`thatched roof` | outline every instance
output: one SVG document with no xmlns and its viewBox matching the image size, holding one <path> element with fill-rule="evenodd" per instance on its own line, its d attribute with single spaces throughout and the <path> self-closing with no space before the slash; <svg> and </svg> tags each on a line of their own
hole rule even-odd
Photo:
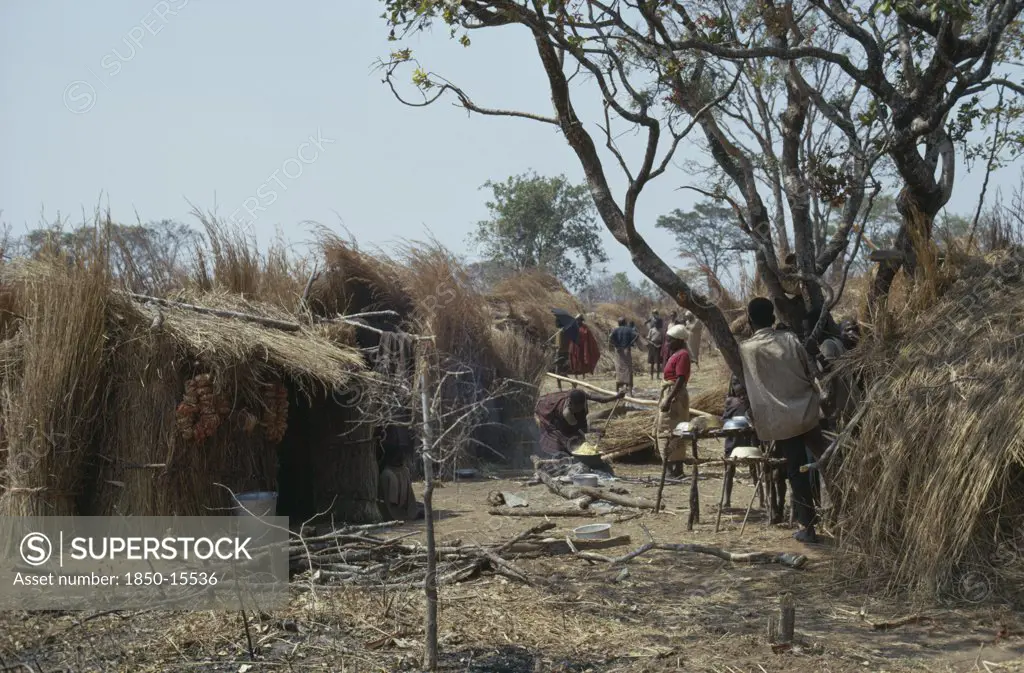
<svg viewBox="0 0 1024 673">
<path fill-rule="evenodd" d="M 863 377 L 871 400 L 852 445 L 845 447 L 841 477 L 845 515 L 842 528 L 847 544 L 856 551 L 857 569 L 875 576 L 881 571 L 894 586 L 929 591 L 958 589 L 973 572 L 983 576 L 994 592 L 1001 586 L 1011 589 L 1024 575 L 1024 426 L 1024 284 L 1020 281 L 1024 253 L 971 260 L 962 267 L 959 279 L 926 308 L 906 309 L 888 320 L 885 334 L 868 335 L 847 363 L 846 371 Z"/>
<path fill-rule="evenodd" d="M 116 305 L 117 319 L 127 326 L 149 329 L 159 314 L 163 316 L 161 330 L 192 356 L 211 368 L 220 369 L 241 365 L 263 367 L 275 370 L 300 384 L 317 384 L 329 388 L 343 388 L 364 364 L 360 350 L 340 343 L 330 337 L 331 328 L 327 326 L 303 326 L 299 331 L 287 331 L 243 320 L 209 315 L 181 308 L 144 304 L 120 295 Z M 210 308 L 231 310 L 260 317 L 294 322 L 295 316 L 269 305 L 246 301 L 223 293 L 210 293 L 191 297 L 189 302 Z"/>
<path fill-rule="evenodd" d="M 298 331 L 285 331 L 253 322 L 204 314 L 183 308 L 140 302 L 118 290 L 109 282 L 105 302 L 107 314 L 107 346 L 116 349 L 118 344 L 148 334 L 170 338 L 183 355 L 214 371 L 241 366 L 250 367 L 258 377 L 260 372 L 285 375 L 301 386 L 335 388 L 344 387 L 363 366 L 361 352 L 337 339 L 338 328 L 326 326 L 302 326 Z M 36 301 L 38 285 L 66 281 L 64 268 L 57 264 L 22 260 L 5 266 L 0 276 L 0 282 L 10 293 L 5 309 L 16 315 L 31 315 L 39 311 L 39 306 L 31 309 L 25 304 Z M 295 316 L 271 305 L 251 301 L 223 292 L 209 292 L 176 297 L 192 304 L 215 309 L 225 309 L 259 317 L 295 323 Z M 61 311 L 55 305 L 50 310 Z"/>
</svg>

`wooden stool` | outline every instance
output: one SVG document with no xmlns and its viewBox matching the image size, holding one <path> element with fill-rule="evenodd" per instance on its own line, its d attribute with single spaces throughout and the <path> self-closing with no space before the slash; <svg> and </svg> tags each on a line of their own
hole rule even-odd
<svg viewBox="0 0 1024 673">
<path fill-rule="evenodd" d="M 748 505 L 744 519 L 744 527 L 755 497 L 759 494 L 764 472 L 762 465 L 765 459 L 759 447 L 739 446 L 733 449 L 730 457 L 722 460 L 725 470 L 730 466 L 749 466 L 754 474 L 754 492 Z M 726 481 L 723 475 L 723 481 L 715 532 L 719 532 L 722 512 L 724 505 L 726 490 Z"/>
</svg>

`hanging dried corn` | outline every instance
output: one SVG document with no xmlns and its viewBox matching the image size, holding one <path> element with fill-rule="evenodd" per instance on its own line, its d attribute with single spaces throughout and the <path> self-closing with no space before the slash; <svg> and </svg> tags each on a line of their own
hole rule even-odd
<svg viewBox="0 0 1024 673">
<path fill-rule="evenodd" d="M 181 436 L 187 441 L 203 442 L 217 431 L 222 421 L 230 412 L 230 405 L 225 396 L 215 390 L 210 374 L 198 374 L 186 382 L 183 398 L 176 411 L 176 423 Z"/>
<path fill-rule="evenodd" d="M 261 423 L 267 440 L 272 443 L 277 443 L 282 440 L 287 429 L 288 401 L 288 390 L 281 382 L 263 385 L 264 407 L 263 419 Z"/>
</svg>

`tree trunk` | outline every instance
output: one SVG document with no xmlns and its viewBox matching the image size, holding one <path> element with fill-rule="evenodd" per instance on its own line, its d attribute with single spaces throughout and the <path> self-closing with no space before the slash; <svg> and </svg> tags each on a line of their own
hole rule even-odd
<svg viewBox="0 0 1024 673">
<path fill-rule="evenodd" d="M 631 183 L 627 197 L 627 208 L 624 213 L 614 199 L 593 140 L 579 120 L 571 103 L 568 83 L 558 56 L 543 29 L 535 28 L 535 43 L 550 86 L 553 106 L 562 132 L 581 163 L 599 215 L 605 225 L 615 238 L 630 251 L 633 263 L 646 277 L 704 323 L 731 370 L 742 378 L 742 370 L 738 345 L 721 310 L 687 285 L 653 250 L 636 230 L 631 207 L 649 176 L 636 178 Z"/>
<path fill-rule="evenodd" d="M 887 296 L 899 271 L 902 267 L 909 277 L 913 277 L 917 270 L 919 246 L 931 240 L 935 215 L 939 212 L 930 213 L 916 205 L 905 187 L 898 200 L 898 208 L 902 217 L 902 221 L 894 248 L 899 254 L 898 258 L 880 261 L 869 295 L 869 304 L 873 306 Z"/>
<path fill-rule="evenodd" d="M 438 610 L 436 541 L 434 527 L 432 501 L 434 487 L 433 466 L 434 458 L 431 454 L 433 450 L 428 399 L 426 364 L 427 360 L 421 356 L 422 362 L 419 380 L 422 411 L 422 427 L 421 448 L 425 486 L 423 495 L 427 553 L 427 570 L 424 581 L 424 587 L 426 603 L 424 667 L 430 671 L 436 670 L 438 661 L 438 627 L 437 616 Z"/>
</svg>

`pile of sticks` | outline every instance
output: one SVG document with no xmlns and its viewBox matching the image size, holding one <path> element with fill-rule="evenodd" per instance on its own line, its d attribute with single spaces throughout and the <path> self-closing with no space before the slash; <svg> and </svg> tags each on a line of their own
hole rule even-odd
<svg viewBox="0 0 1024 673">
<path fill-rule="evenodd" d="M 289 561 L 292 572 L 316 584 L 340 584 L 397 589 L 422 588 L 427 571 L 427 545 L 407 540 L 413 533 L 387 538 L 375 532 L 402 522 L 388 523 L 346 528 L 313 537 L 296 538 L 289 544 Z M 559 548 L 541 534 L 556 527 L 553 522 L 545 522 L 532 527 L 504 542 L 488 545 L 464 544 L 459 540 L 439 541 L 436 548 L 438 565 L 437 584 L 444 585 L 475 579 L 485 573 L 500 575 L 520 583 L 532 586 L 539 583 L 514 565 L 509 557 L 528 558 L 559 552 Z"/>
</svg>

